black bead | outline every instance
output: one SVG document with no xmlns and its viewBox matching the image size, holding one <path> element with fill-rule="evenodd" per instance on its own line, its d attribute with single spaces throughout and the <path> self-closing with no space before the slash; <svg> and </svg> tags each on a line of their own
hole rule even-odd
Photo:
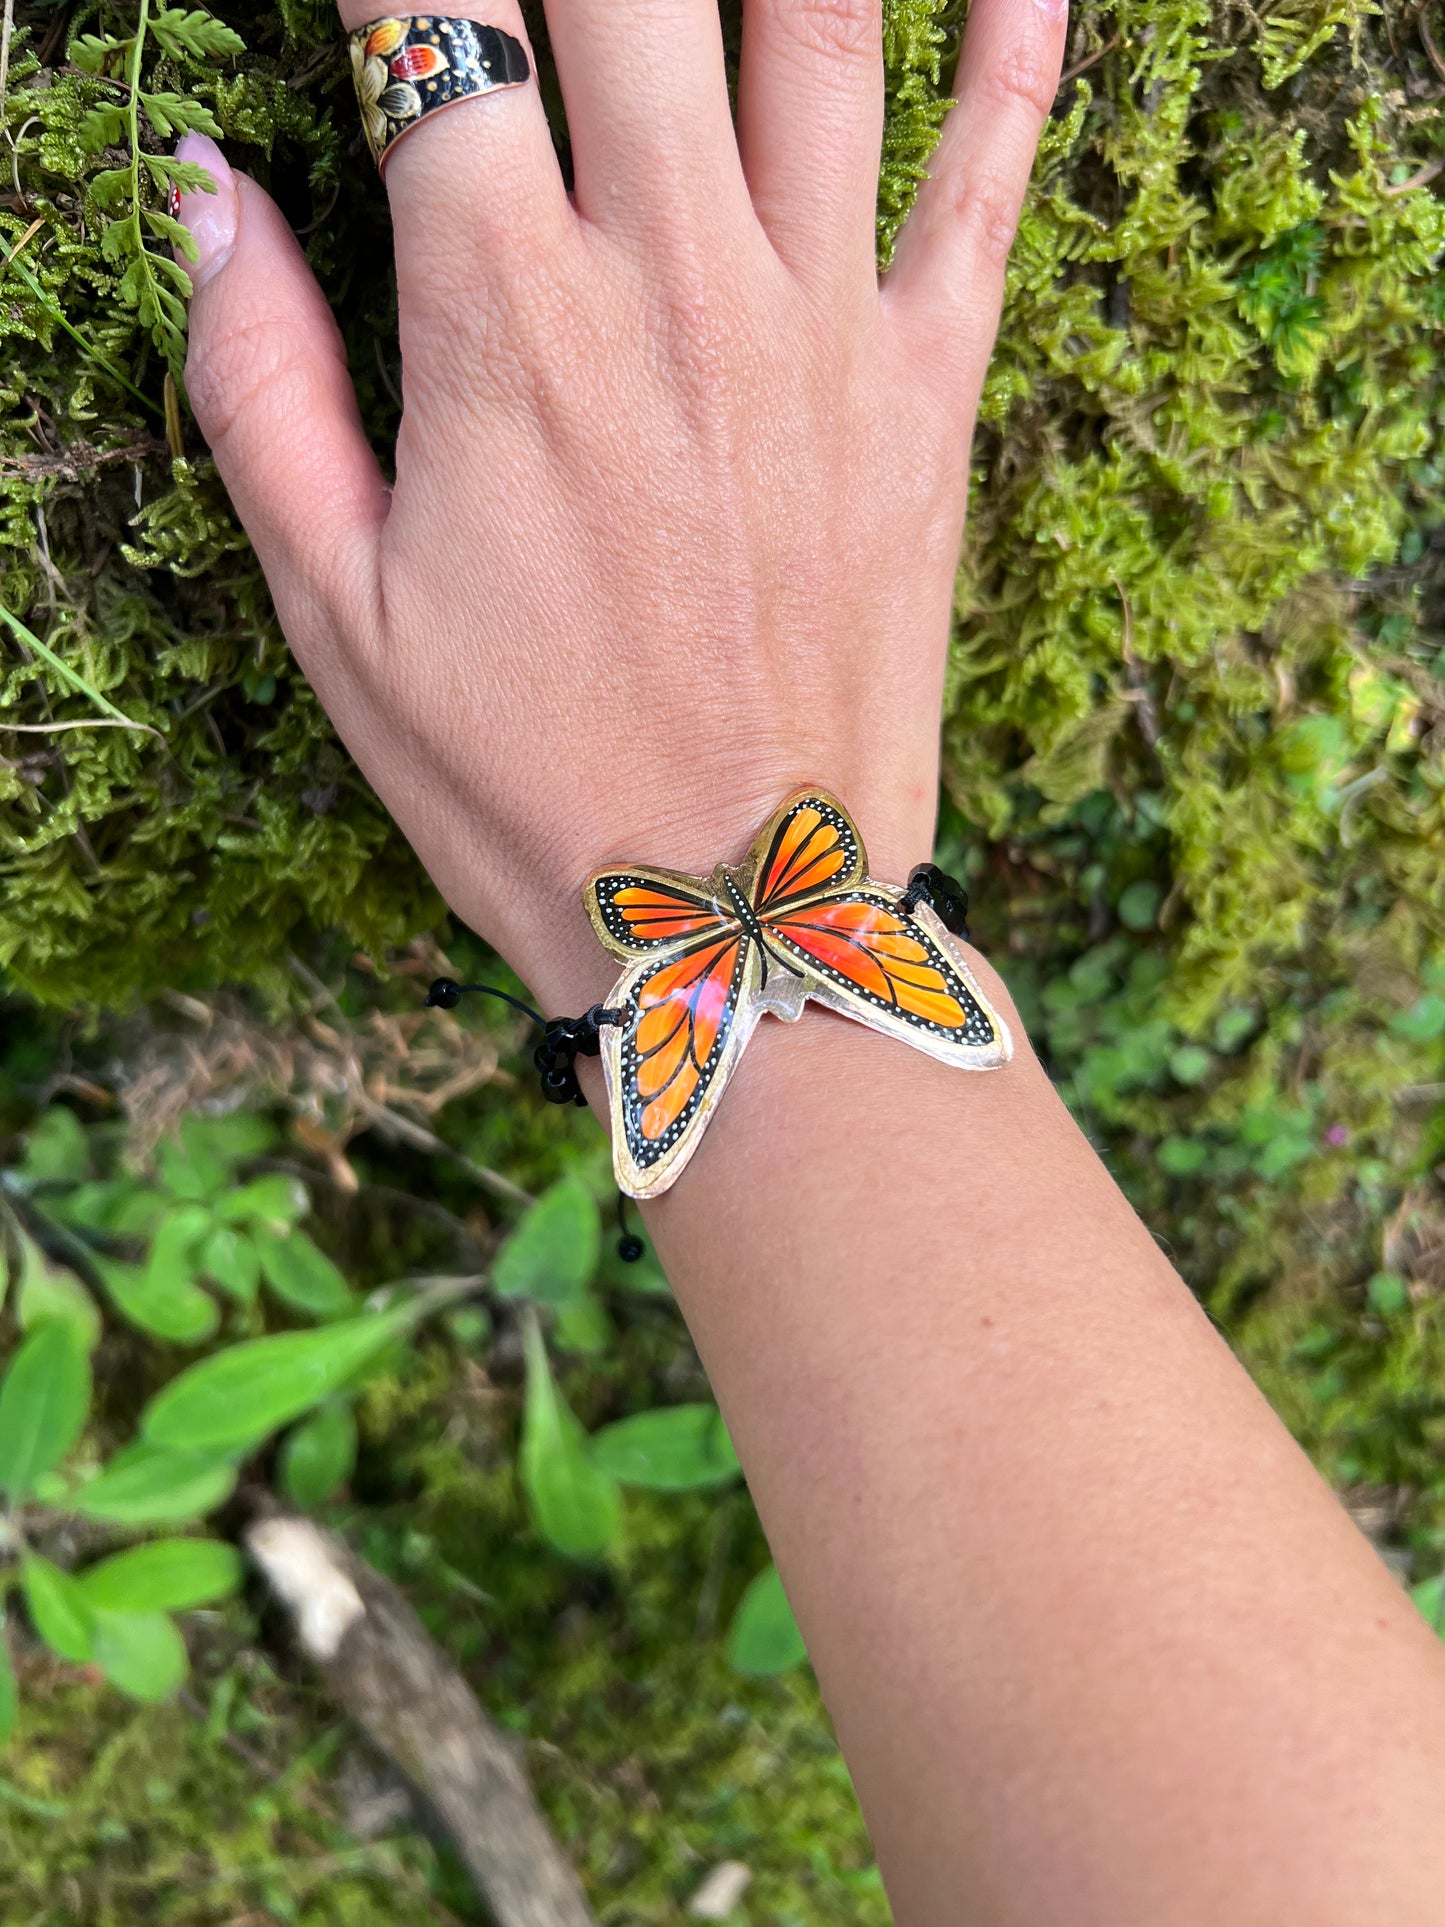
<svg viewBox="0 0 1445 1927">
<path fill-rule="evenodd" d="M 425 1001 L 426 1006 L 447 1009 L 453 1009 L 459 1004 L 462 994 L 461 987 L 453 980 L 443 977 L 434 981 L 429 988 Z"/>
<path fill-rule="evenodd" d="M 631 1264 L 637 1262 L 643 1256 L 644 1246 L 641 1240 L 634 1235 L 628 1234 L 619 1239 L 617 1253 L 622 1262 Z"/>
</svg>

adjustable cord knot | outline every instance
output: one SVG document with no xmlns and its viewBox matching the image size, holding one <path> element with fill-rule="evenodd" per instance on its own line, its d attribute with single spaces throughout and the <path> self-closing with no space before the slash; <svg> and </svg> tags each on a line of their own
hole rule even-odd
<svg viewBox="0 0 1445 1927">
<path fill-rule="evenodd" d="M 579 1018 L 557 1018 L 544 1022 L 542 1038 L 533 1054 L 533 1061 L 539 1073 L 544 1097 L 552 1103 L 586 1105 L 574 1068 L 577 1056 L 597 1056 L 600 1052 L 600 1028 L 604 1023 L 619 1024 L 624 1020 L 625 1012 L 595 1004 Z"/>
<path fill-rule="evenodd" d="M 969 900 L 967 891 L 958 881 L 934 864 L 919 864 L 910 873 L 908 886 L 900 899 L 900 908 L 911 914 L 921 902 L 927 902 L 949 933 L 965 941 L 969 938 L 967 919 Z"/>
</svg>

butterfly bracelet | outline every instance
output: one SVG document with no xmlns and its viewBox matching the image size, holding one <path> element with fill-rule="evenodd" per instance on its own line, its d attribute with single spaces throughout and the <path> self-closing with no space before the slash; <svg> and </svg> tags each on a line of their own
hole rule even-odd
<svg viewBox="0 0 1445 1927">
<path fill-rule="evenodd" d="M 694 1153 L 758 1021 L 766 1014 L 794 1023 L 810 1000 L 961 1069 L 986 1070 L 1003 1066 L 1013 1056 L 1010 1033 L 979 987 L 956 936 L 965 934 L 966 896 L 941 870 L 921 864 L 903 890 L 870 879 L 862 838 L 844 806 L 822 789 L 806 788 L 790 794 L 764 826 L 741 865 L 720 864 L 708 878 L 639 865 L 595 872 L 583 888 L 588 913 L 601 943 L 626 965 L 606 1003 L 578 1018 L 547 1020 L 507 993 L 441 978 L 429 990 L 427 1003 L 449 1007 L 470 989 L 504 997 L 544 1029 L 534 1057 L 549 1099 L 583 1103 L 573 1063 L 577 1055 L 601 1055 L 609 1102 L 615 1174 L 620 1192 L 637 1200 L 657 1197 L 673 1185 Z"/>
</svg>

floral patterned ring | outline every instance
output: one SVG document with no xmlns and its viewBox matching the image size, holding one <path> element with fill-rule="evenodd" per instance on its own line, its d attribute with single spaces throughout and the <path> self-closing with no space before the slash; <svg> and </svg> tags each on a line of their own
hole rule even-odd
<svg viewBox="0 0 1445 1927">
<path fill-rule="evenodd" d="M 429 15 L 381 18 L 353 31 L 348 37 L 353 74 L 366 140 L 379 169 L 397 141 L 431 113 L 469 98 L 527 82 L 531 73 L 522 43 L 498 28 L 468 20 Z"/>
</svg>

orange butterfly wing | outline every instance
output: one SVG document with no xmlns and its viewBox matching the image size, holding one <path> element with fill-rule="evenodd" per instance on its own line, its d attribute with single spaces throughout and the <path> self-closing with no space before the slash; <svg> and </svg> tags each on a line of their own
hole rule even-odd
<svg viewBox="0 0 1445 1927">
<path fill-rule="evenodd" d="M 739 926 L 629 972 L 622 1000 L 626 1018 L 621 1028 L 616 1070 L 620 1117 L 631 1162 L 639 1173 L 647 1173 L 681 1144 L 725 1064 L 735 1055 L 736 1025 L 752 945 Z"/>
<path fill-rule="evenodd" d="M 611 1095 L 619 1180 L 635 1195 L 665 1188 L 690 1154 L 703 1122 L 746 1038 L 739 1020 L 747 985 L 756 975 L 756 948 L 729 905 L 718 905 L 719 885 L 679 873 L 636 866 L 597 874 L 586 885 L 586 903 L 596 931 L 608 948 L 631 963 L 612 996 L 625 1012 L 623 1024 L 603 1029 L 603 1054 Z"/>
<path fill-rule="evenodd" d="M 683 941 L 735 927 L 736 919 L 719 907 L 701 880 L 662 870 L 635 868 L 625 871 L 597 873 L 586 885 L 585 900 L 597 934 L 614 955 L 629 957 L 678 945 Z"/>
<path fill-rule="evenodd" d="M 820 792 L 801 791 L 788 800 L 765 827 L 753 848 L 755 871 L 751 902 L 762 916 L 785 903 L 862 882 L 867 863 L 859 833 L 839 803 Z"/>
<path fill-rule="evenodd" d="M 1002 1030 L 955 963 L 920 921 L 899 908 L 889 892 L 867 888 L 817 899 L 764 918 L 764 931 L 785 957 L 801 961 L 836 994 L 824 1000 L 881 1028 L 905 1027 L 911 1032 L 974 1053 L 999 1047 Z"/>
</svg>

